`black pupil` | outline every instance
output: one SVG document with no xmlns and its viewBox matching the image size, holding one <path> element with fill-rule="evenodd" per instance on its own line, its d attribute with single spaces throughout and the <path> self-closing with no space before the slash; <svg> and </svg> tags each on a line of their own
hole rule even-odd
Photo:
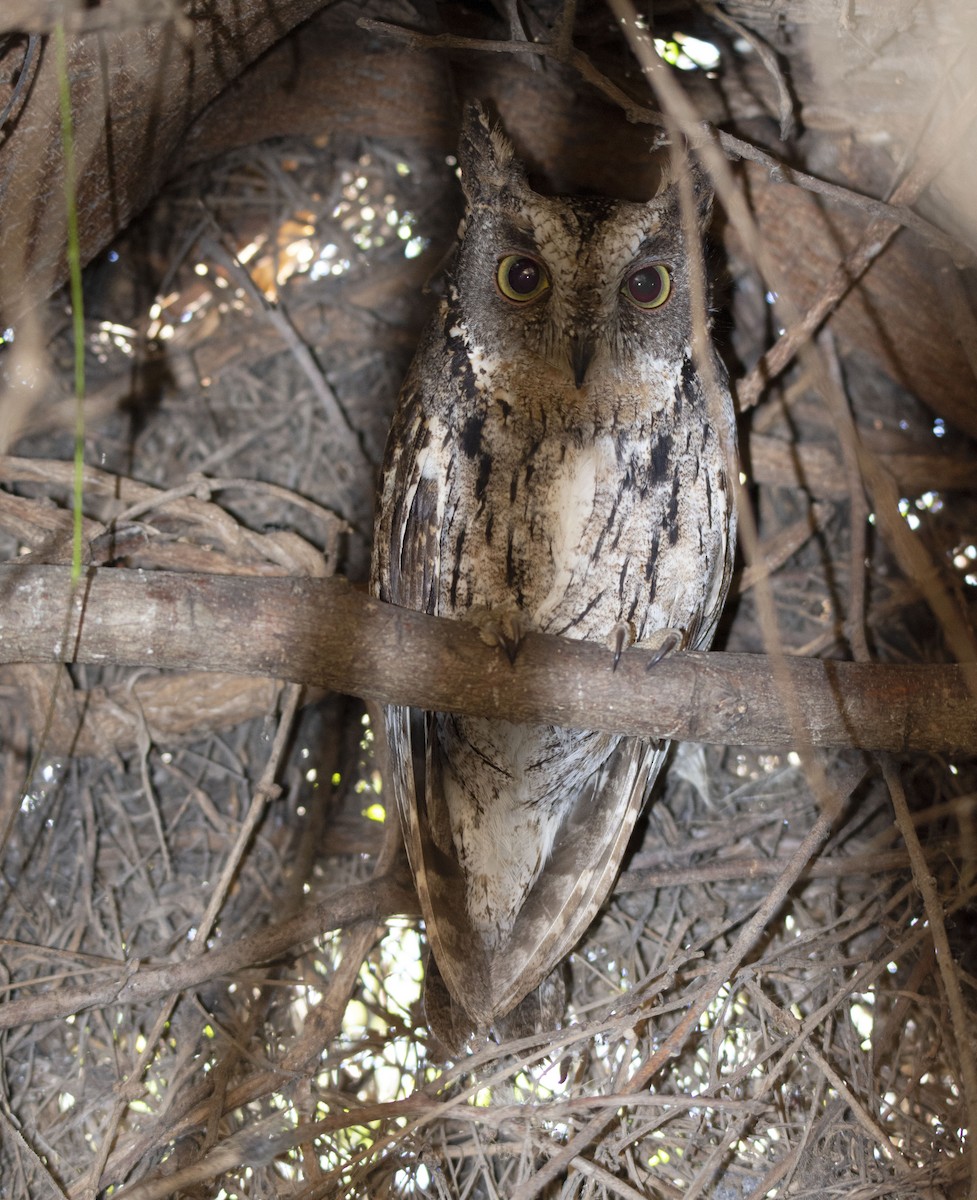
<svg viewBox="0 0 977 1200">
<path fill-rule="evenodd" d="M 636 271 L 628 280 L 628 289 L 631 296 L 636 302 L 644 304 L 652 303 L 659 298 L 663 289 L 663 281 L 659 270 L 653 267 L 648 267 Z"/>
<path fill-rule="evenodd" d="M 513 292 L 520 295 L 528 295 L 534 292 L 539 285 L 541 274 L 539 265 L 530 258 L 522 257 L 515 260 L 509 267 L 507 273 L 507 283 Z"/>
</svg>

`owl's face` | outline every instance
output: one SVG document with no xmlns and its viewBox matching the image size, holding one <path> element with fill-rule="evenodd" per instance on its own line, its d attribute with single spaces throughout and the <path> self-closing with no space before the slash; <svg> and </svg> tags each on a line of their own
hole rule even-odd
<svg viewBox="0 0 977 1200">
<path fill-rule="evenodd" d="M 461 174 L 470 209 L 454 272 L 458 301 L 475 341 L 528 370 L 550 372 L 576 387 L 597 386 L 610 375 L 619 380 L 639 366 L 641 375 L 654 370 L 656 361 L 673 366 L 686 356 L 691 327 L 686 256 L 676 187 L 643 204 L 593 198 L 540 196 L 531 187 L 507 140 L 488 126 L 483 115 L 469 121 L 462 144 Z M 695 216 L 696 230 L 707 215 L 710 198 L 700 185 Z"/>
</svg>

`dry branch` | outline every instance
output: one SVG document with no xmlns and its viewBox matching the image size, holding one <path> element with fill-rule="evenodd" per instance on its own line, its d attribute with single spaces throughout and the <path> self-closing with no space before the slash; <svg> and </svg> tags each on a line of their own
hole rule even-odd
<svg viewBox="0 0 977 1200">
<path fill-rule="evenodd" d="M 740 930 L 729 949 L 718 964 L 714 966 L 683 1016 L 656 1051 L 637 1068 L 628 1083 L 628 1091 L 643 1091 L 668 1060 L 684 1042 L 725 981 L 729 979 L 762 934 L 763 929 L 809 862 L 826 839 L 844 801 L 860 780 L 861 771 L 854 767 L 837 785 L 824 810 L 795 851 L 756 911 Z M 547 1183 L 557 1178 L 577 1154 L 582 1153 L 602 1134 L 610 1123 L 608 1115 L 603 1113 L 596 1116 L 524 1184 L 515 1191 L 513 1200 L 532 1200 L 542 1192 Z"/>
<path fill-rule="evenodd" d="M 267 676 L 325 687 L 371 700 L 506 719 L 721 744 L 786 748 L 801 741 L 814 746 L 961 753 L 977 750 L 977 664 L 901 666 L 790 658 L 784 660 L 792 705 L 781 695 L 767 657 L 682 652 L 652 667 L 652 653 L 637 648 L 626 653 L 615 673 L 610 652 L 602 646 L 541 635 L 527 636 L 513 665 L 470 626 L 384 605 L 339 579 L 249 578 L 91 568 L 74 593 L 66 566 L 0 566 L 0 662 L 72 662 L 187 668 Z M 789 711 L 804 713 L 804 729 L 791 727 Z"/>
<path fill-rule="evenodd" d="M 77 988 L 58 987 L 42 995 L 32 995 L 0 1004 L 0 1029 L 62 1017 L 94 1007 L 115 1004 L 143 1004 L 199 986 L 213 979 L 227 977 L 246 968 L 273 961 L 294 947 L 338 929 L 346 929 L 366 921 L 373 924 L 396 913 L 414 914 L 418 905 L 411 887 L 394 878 L 383 878 L 344 888 L 305 908 L 297 915 L 219 949 L 188 956 L 181 961 L 149 965 L 133 962 L 114 964 L 105 969 L 103 981 L 96 976 Z"/>
</svg>

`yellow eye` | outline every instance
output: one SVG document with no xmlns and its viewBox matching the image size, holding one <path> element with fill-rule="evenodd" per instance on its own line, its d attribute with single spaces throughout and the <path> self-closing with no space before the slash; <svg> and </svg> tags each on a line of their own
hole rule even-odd
<svg viewBox="0 0 977 1200">
<path fill-rule="evenodd" d="M 645 310 L 654 309 L 664 304 L 669 297 L 671 290 L 671 278 L 667 267 L 662 264 L 646 264 L 633 272 L 627 277 L 621 290 L 636 307 Z"/>
<path fill-rule="evenodd" d="M 504 297 L 517 303 L 526 303 L 536 299 L 550 286 L 546 272 L 542 265 L 534 259 L 524 255 L 508 255 L 499 262 L 496 279 L 497 286 Z"/>
</svg>

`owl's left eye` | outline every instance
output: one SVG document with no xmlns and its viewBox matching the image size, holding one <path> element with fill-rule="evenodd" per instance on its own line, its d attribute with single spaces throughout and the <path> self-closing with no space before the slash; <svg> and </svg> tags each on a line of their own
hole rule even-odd
<svg viewBox="0 0 977 1200">
<path fill-rule="evenodd" d="M 636 307 L 646 310 L 654 309 L 664 304 L 669 297 L 671 290 L 671 278 L 668 268 L 662 264 L 646 264 L 631 273 L 626 279 L 621 290 Z"/>
<path fill-rule="evenodd" d="M 508 255 L 499 262 L 496 279 L 497 286 L 504 297 L 518 303 L 525 303 L 537 298 L 550 286 L 547 274 L 542 265 L 534 259 L 524 255 Z"/>
</svg>

